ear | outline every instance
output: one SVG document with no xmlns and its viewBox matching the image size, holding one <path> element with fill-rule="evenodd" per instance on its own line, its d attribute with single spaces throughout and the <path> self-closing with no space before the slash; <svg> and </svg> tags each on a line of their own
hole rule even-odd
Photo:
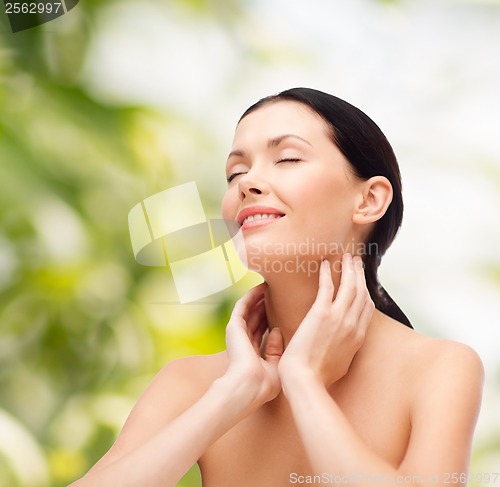
<svg viewBox="0 0 500 487">
<path fill-rule="evenodd" d="M 391 202 L 393 195 L 392 185 L 386 177 L 382 176 L 375 176 L 361 183 L 359 197 L 353 215 L 353 222 L 359 224 L 366 224 L 374 222 L 382 218 Z"/>
</svg>

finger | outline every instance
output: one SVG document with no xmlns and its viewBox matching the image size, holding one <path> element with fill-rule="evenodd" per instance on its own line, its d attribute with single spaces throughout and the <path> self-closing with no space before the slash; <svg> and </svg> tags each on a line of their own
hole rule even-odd
<svg viewBox="0 0 500 487">
<path fill-rule="evenodd" d="M 254 341 L 254 331 L 263 325 L 260 324 L 265 317 L 265 310 L 264 301 L 261 294 L 263 290 L 260 285 L 246 293 L 236 304 L 230 319 L 226 327 L 226 342 L 228 350 L 238 350 L 235 356 L 249 350 L 249 346 L 255 350 Z"/>
<path fill-rule="evenodd" d="M 265 314 L 265 308 L 264 299 L 259 300 L 248 312 L 249 318 L 248 316 L 247 322 L 248 330 L 251 335 L 255 332 L 259 325 L 261 321 L 263 314 Z"/>
<path fill-rule="evenodd" d="M 256 313 L 250 313 L 250 309 L 253 309 L 254 303 L 262 299 L 263 290 L 263 286 L 261 285 L 250 290 L 241 298 L 237 301 L 234 307 L 229 321 L 226 327 L 227 331 L 233 328 L 241 328 L 246 334 L 248 339 L 252 338 L 248 329 L 247 319 Z M 256 317 L 255 319 L 258 321 L 258 317 Z"/>
<path fill-rule="evenodd" d="M 316 298 L 315 303 L 324 304 L 328 304 L 332 302 L 334 293 L 334 285 L 332 279 L 330 264 L 328 260 L 323 260 L 320 265 L 319 282 L 318 292 Z"/>
<path fill-rule="evenodd" d="M 267 325 L 267 320 L 266 322 L 266 328 L 264 331 L 261 341 L 260 349 L 259 350 L 259 354 L 261 357 L 265 357 L 265 349 L 267 345 L 267 342 L 269 334 L 269 328 Z"/>
<path fill-rule="evenodd" d="M 255 331 L 253 335 L 252 340 L 256 352 L 260 355 L 260 350 L 263 336 L 268 329 L 268 325 L 266 313 L 264 312 L 261 317 L 259 325 Z"/>
<path fill-rule="evenodd" d="M 244 324 L 243 320 L 231 320 L 226 328 L 226 345 L 228 356 L 230 361 L 239 357 L 246 356 L 250 353 L 254 353 L 254 348 L 248 335 L 246 327 Z"/>
<path fill-rule="evenodd" d="M 240 316 L 246 321 L 248 317 L 248 310 L 257 302 L 262 298 L 266 285 L 264 282 L 248 291 L 244 296 L 237 301 L 234 307 L 233 311 L 232 316 Z"/>
<path fill-rule="evenodd" d="M 365 333 L 369 325 L 373 316 L 375 309 L 375 305 L 371 298 L 368 298 L 362 310 L 358 320 L 358 326 L 361 332 Z"/>
<path fill-rule="evenodd" d="M 342 263 L 342 270 L 341 279 L 338 292 L 335 301 L 338 305 L 342 305 L 348 307 L 350 306 L 354 299 L 356 294 L 356 276 L 354 268 L 352 255 L 349 253 L 343 254 Z"/>
<path fill-rule="evenodd" d="M 267 342 L 265 352 L 265 360 L 273 365 L 277 365 L 284 351 L 283 337 L 281 332 L 277 326 L 270 331 Z"/>
<path fill-rule="evenodd" d="M 353 263 L 355 278 L 356 293 L 348 312 L 350 316 L 353 320 L 358 321 L 370 295 L 367 288 L 363 262 L 361 256 L 355 256 L 353 259 Z"/>
</svg>

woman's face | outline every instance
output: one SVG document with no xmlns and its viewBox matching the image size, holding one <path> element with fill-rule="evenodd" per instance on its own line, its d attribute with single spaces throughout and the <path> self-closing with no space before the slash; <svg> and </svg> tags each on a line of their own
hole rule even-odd
<svg viewBox="0 0 500 487">
<path fill-rule="evenodd" d="M 300 262 L 313 260 L 318 261 L 323 257 L 336 257 L 345 252 L 352 252 L 354 223 L 352 219 L 356 198 L 360 195 L 359 186 L 363 182 L 353 175 L 345 158 L 330 138 L 327 125 L 321 118 L 306 106 L 292 101 L 280 101 L 267 104 L 246 116 L 237 126 L 231 151 L 227 163 L 228 188 L 222 203 L 222 215 L 227 220 L 238 221 L 245 243 L 247 264 L 250 269 L 263 274 L 285 270 L 289 272 L 304 270 Z"/>
</svg>

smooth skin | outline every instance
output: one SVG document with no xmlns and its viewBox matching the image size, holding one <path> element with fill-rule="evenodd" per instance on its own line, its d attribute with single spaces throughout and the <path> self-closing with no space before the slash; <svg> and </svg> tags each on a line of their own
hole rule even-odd
<svg viewBox="0 0 500 487">
<path fill-rule="evenodd" d="M 266 283 L 249 291 L 236 304 L 226 330 L 227 351 L 214 355 L 190 357 L 170 362 L 159 373 L 133 409 L 119 437 L 107 454 L 82 478 L 71 486 L 174 486 L 195 462 L 199 463 L 204 487 L 278 487 L 311 481 L 314 474 L 333 481 L 347 475 L 359 485 L 373 485 L 375 475 L 389 483 L 431 485 L 446 485 L 447 474 L 468 472 L 473 432 L 479 411 L 484 373 L 480 359 L 470 347 L 449 341 L 424 337 L 375 309 L 367 290 L 361 258 L 348 251 L 321 257 L 313 252 L 303 257 L 317 263 L 316 272 L 263 272 Z M 256 270 L 269 257 L 267 243 L 304 242 L 304 236 L 344 246 L 351 242 L 363 242 L 373 223 L 384 213 L 392 197 L 391 186 L 380 176 L 363 182 L 353 177 L 345 160 L 331 141 L 322 119 L 296 102 L 281 102 L 262 107 L 239 122 L 228 164 L 228 175 L 239 172 L 230 182 L 223 204 L 223 217 L 235 219 L 241 208 L 260 204 L 279 209 L 286 216 L 272 223 L 246 231 L 244 244 Z M 281 135 L 295 134 L 305 141 Z M 273 255 L 276 261 L 290 257 Z"/>
</svg>

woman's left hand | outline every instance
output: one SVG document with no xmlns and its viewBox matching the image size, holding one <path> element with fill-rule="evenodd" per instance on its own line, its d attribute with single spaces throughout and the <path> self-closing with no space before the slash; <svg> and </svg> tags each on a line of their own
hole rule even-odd
<svg viewBox="0 0 500 487">
<path fill-rule="evenodd" d="M 346 374 L 355 355 L 363 343 L 367 329 L 372 317 L 375 307 L 367 289 L 362 259 L 358 256 L 352 258 L 351 254 L 344 254 L 342 261 L 342 272 L 340 286 L 335 300 L 333 300 L 334 290 L 329 261 L 323 261 L 320 268 L 319 287 L 315 301 L 290 341 L 279 363 L 279 374 L 286 393 L 286 383 L 298 373 L 311 373 L 327 387 L 341 378 Z"/>
</svg>

